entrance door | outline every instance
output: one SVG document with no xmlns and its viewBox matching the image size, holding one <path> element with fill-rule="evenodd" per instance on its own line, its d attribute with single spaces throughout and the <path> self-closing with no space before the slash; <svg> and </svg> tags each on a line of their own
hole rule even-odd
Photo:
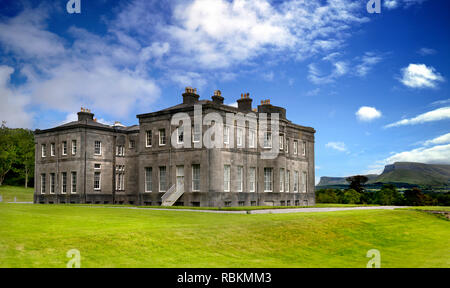
<svg viewBox="0 0 450 288">
<path fill-rule="evenodd" d="M 184 166 L 177 166 L 176 173 L 176 184 L 177 192 L 184 192 Z"/>
</svg>

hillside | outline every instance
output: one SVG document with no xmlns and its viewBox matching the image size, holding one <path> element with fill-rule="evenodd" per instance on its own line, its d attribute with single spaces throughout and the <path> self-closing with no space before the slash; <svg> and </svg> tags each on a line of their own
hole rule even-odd
<svg viewBox="0 0 450 288">
<path fill-rule="evenodd" d="M 324 176 L 322 177 L 321 177 L 318 185 L 316 186 L 321 186 L 340 185 L 346 185 L 350 184 L 345 180 L 347 177 L 330 177 Z M 369 181 L 378 177 L 380 175 L 373 174 L 369 174 L 367 175 L 363 175 L 369 178 Z"/>
<path fill-rule="evenodd" d="M 422 185 L 450 185 L 450 165 L 436 164 L 428 164 L 408 162 L 397 162 L 391 165 L 386 165 L 383 173 L 376 178 L 369 181 L 369 183 L 404 183 Z"/>
<path fill-rule="evenodd" d="M 382 174 L 378 175 L 370 174 L 372 175 L 364 175 L 370 179 L 366 184 L 385 183 L 398 183 L 416 185 L 439 186 L 450 186 L 450 165 L 440 164 L 428 164 L 409 162 L 397 162 L 390 165 L 386 165 Z M 318 186 L 348 185 L 345 179 L 347 177 L 321 177 Z"/>
</svg>

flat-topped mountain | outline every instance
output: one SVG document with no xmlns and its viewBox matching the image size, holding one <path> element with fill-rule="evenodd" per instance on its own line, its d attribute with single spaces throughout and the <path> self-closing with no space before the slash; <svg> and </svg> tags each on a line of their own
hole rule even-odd
<svg viewBox="0 0 450 288">
<path fill-rule="evenodd" d="M 450 165 L 442 164 L 429 164 L 410 162 L 395 162 L 394 164 L 386 165 L 381 175 L 369 174 L 371 175 L 364 175 L 370 179 L 366 184 L 385 183 L 397 183 L 417 185 L 448 186 L 450 186 Z M 319 184 L 317 186 L 348 185 L 345 177 L 321 177 Z"/>
</svg>

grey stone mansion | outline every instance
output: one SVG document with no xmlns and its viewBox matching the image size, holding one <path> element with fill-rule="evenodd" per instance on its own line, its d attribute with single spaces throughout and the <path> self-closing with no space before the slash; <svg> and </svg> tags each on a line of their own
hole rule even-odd
<svg viewBox="0 0 450 288">
<path fill-rule="evenodd" d="M 117 122 L 111 126 L 97 122 L 90 110 L 82 108 L 78 115 L 78 120 L 46 130 L 36 130 L 35 189 L 34 202 L 45 204 L 81 203 L 92 204 L 125 204 L 150 206 L 169 205 L 217 207 L 244 206 L 295 206 L 315 204 L 314 129 L 293 123 L 286 118 L 286 109 L 272 105 L 268 99 L 253 109 L 250 94 L 242 94 L 236 106 L 225 105 L 220 90 L 215 91 L 211 100 L 200 100 L 196 90 L 188 86 L 182 96 L 182 103 L 160 111 L 138 115 L 139 125 L 127 127 Z M 248 121 L 241 121 L 236 125 L 225 125 L 213 135 L 207 131 L 217 124 L 217 116 L 225 119 L 227 115 L 253 115 L 256 123 L 262 122 L 262 114 L 267 115 L 267 132 L 263 132 Z M 182 130 L 178 122 L 174 123 L 173 116 L 181 114 L 190 119 L 188 131 L 184 123 Z M 267 150 L 273 151 L 275 146 L 277 157 L 263 157 Z M 205 139 L 210 139 L 223 145 L 208 147 Z M 273 128 L 272 115 L 278 115 L 277 130 Z M 194 119 L 199 107 L 201 107 L 201 123 Z"/>
</svg>

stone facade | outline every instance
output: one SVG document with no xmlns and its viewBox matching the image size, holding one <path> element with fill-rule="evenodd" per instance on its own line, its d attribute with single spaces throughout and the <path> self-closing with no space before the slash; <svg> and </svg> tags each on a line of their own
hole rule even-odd
<svg viewBox="0 0 450 288">
<path fill-rule="evenodd" d="M 183 193 L 174 205 L 219 207 L 230 206 L 284 206 L 315 205 L 314 182 L 314 129 L 295 124 L 286 119 L 286 109 L 272 105 L 267 101 L 252 110 L 252 101 L 248 95 L 242 95 L 237 107 L 225 105 L 219 90 L 210 100 L 200 100 L 194 89 L 188 87 L 183 96 L 183 103 L 158 112 L 138 115 L 139 125 L 128 127 L 118 124 L 110 126 L 96 122 L 93 114 L 86 110 L 78 112 L 78 120 L 55 128 L 36 131 L 35 203 L 81 203 L 104 204 L 161 205 L 164 193 L 175 184 Z M 241 115 L 265 113 L 279 113 L 279 132 L 282 137 L 282 145 L 277 156 L 272 159 L 262 159 L 261 154 L 265 149 L 257 141 L 253 148 L 251 130 L 247 122 L 228 131 L 230 141 L 221 148 L 206 148 L 202 143 L 205 132 L 213 125 L 207 123 L 205 115 L 221 115 L 225 123 L 226 115 Z M 172 122 L 174 114 L 183 113 L 191 118 L 192 130 L 195 130 L 194 107 L 201 107 L 201 140 L 186 136 L 183 140 L 192 142 L 191 148 L 172 145 L 172 133 L 179 127 Z M 241 146 L 236 142 L 241 139 Z"/>
</svg>

